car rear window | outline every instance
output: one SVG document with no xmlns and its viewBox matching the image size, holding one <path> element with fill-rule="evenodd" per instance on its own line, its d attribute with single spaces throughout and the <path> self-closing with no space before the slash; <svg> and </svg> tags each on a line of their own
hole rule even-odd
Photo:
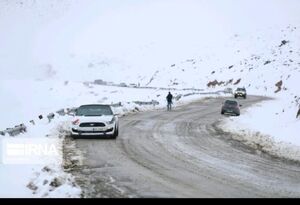
<svg viewBox="0 0 300 205">
<path fill-rule="evenodd" d="M 228 105 L 236 105 L 239 104 L 235 101 L 225 101 L 225 104 Z"/>
<path fill-rule="evenodd" d="M 76 116 L 96 116 L 109 115 L 113 115 L 113 113 L 110 107 L 111 106 L 105 105 L 86 105 L 88 106 L 83 106 L 79 107 L 76 111 Z"/>
</svg>

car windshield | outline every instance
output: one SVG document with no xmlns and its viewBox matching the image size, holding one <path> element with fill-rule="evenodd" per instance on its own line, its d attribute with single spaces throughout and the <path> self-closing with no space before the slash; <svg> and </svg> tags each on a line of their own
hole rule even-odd
<svg viewBox="0 0 300 205">
<path fill-rule="evenodd" d="M 113 115 L 113 113 L 110 107 L 111 106 L 105 105 L 85 105 L 87 106 L 82 106 L 77 109 L 76 112 L 76 116 L 96 116 L 109 115 Z"/>
<path fill-rule="evenodd" d="M 236 106 L 237 106 L 238 103 L 235 101 L 231 101 L 227 100 L 229 101 L 225 101 L 225 105 Z"/>
<path fill-rule="evenodd" d="M 237 91 L 245 91 L 245 89 L 243 88 L 238 88 Z"/>
</svg>

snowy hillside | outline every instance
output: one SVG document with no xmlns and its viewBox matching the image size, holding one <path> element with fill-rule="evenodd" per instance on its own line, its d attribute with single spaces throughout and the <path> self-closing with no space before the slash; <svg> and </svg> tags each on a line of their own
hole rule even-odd
<svg viewBox="0 0 300 205">
<path fill-rule="evenodd" d="M 196 59 L 199 74 L 195 78 L 190 80 L 183 76 L 182 81 L 189 82 L 202 79 L 202 71 L 218 69 L 237 63 L 245 58 L 249 58 L 253 55 L 269 52 L 269 48 L 279 44 L 282 39 L 281 29 L 285 29 L 288 25 L 297 26 L 299 22 L 298 8 L 300 3 L 295 0 L 286 1 L 280 0 L 269 0 L 262 2 L 257 0 L 240 2 L 235 0 L 221 1 L 176 0 L 152 1 L 148 0 L 110 1 L 82 1 L 78 0 L 50 1 L 20 0 L 2 0 L 0 4 L 1 12 L 0 24 L 1 28 L 0 41 L 3 48 L 0 52 L 1 76 L 9 79 L 14 78 L 76 80 L 82 81 L 100 79 L 108 81 L 147 84 L 154 73 L 158 70 L 168 69 L 174 63 L 178 64 L 189 59 Z M 207 62 L 200 66 L 201 61 Z M 165 85 L 170 82 L 160 82 Z M 200 86 L 196 83 L 191 83 L 195 86 Z"/>
<path fill-rule="evenodd" d="M 220 84 L 235 88 L 234 83 L 241 79 L 239 86 L 245 86 L 250 93 L 277 96 L 282 96 L 295 108 L 295 102 L 299 97 L 299 91 L 295 83 L 299 77 L 299 32 L 300 18 L 298 13 L 299 1 L 268 0 L 263 2 L 257 0 L 240 2 L 232 0 L 225 1 L 167 0 L 144 1 L 130 0 L 125 2 L 119 1 L 82 1 L 78 0 L 50 1 L 20 0 L 1 0 L 0 5 L 0 29 L 0 43 L 3 49 L 0 50 L 1 97 L 7 98 L 4 105 L 12 103 L 23 110 L 27 110 L 19 100 L 18 87 L 32 91 L 41 87 L 40 91 L 34 91 L 32 98 L 35 100 L 48 95 L 44 89 L 60 89 L 52 85 L 63 85 L 66 81 L 83 83 L 87 81 L 102 80 L 107 82 L 133 84 L 142 86 L 188 88 L 206 89 L 208 83 L 217 80 Z M 282 80 L 283 85 L 280 92 L 275 95 L 276 84 Z"/>
<path fill-rule="evenodd" d="M 122 113 L 161 108 L 165 107 L 165 96 L 169 89 L 179 98 L 175 105 L 181 105 L 192 100 L 199 99 L 204 95 L 189 95 L 193 93 L 216 91 L 244 86 L 250 95 L 261 95 L 275 98 L 243 112 L 240 118 L 228 118 L 225 122 L 224 129 L 233 130 L 244 136 L 246 141 L 259 141 L 267 146 L 277 147 L 267 150 L 273 152 L 279 145 L 265 143 L 271 138 L 278 142 L 290 143 L 300 147 L 300 140 L 298 136 L 300 120 L 295 118 L 300 102 L 300 87 L 298 82 L 300 78 L 300 0 L 251 0 L 247 1 L 223 0 L 114 0 L 110 1 L 100 0 L 54 0 L 48 1 L 26 0 L 0 0 L 0 94 L 1 104 L 0 131 L 22 123 L 27 124 L 41 114 L 45 115 L 63 108 L 70 108 L 87 103 L 103 103 L 112 104 L 120 102 L 124 106 L 117 111 Z M 30 127 L 30 132 L 25 134 L 23 138 L 31 138 L 39 133 L 42 137 L 53 134 L 53 125 Z M 66 192 L 57 191 L 50 196 L 78 195 L 78 189 L 69 182 L 66 186 L 70 185 Z M 133 101 L 158 102 L 158 106 L 139 106 Z M 0 173 L 10 173 L 10 168 L 0 165 Z M 30 171 L 30 166 L 27 170 L 29 174 L 23 178 L 22 183 L 26 184 Z M 62 123 L 68 119 L 62 118 L 54 123 Z M 59 166 L 55 168 L 59 174 L 61 170 Z M 0 197 L 8 194 L 0 191 Z M 46 196 L 44 192 L 40 191 L 40 196 Z M 56 145 L 61 147 L 60 140 Z M 46 128 L 40 133 L 41 127 Z M 0 135 L 4 139 L 9 137 Z M 42 166 L 34 168 L 40 170 Z M 285 152 L 284 156 L 289 157 Z"/>
</svg>

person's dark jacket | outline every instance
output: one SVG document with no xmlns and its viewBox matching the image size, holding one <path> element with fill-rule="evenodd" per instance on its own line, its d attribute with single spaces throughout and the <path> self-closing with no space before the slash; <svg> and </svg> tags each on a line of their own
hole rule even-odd
<svg viewBox="0 0 300 205">
<path fill-rule="evenodd" d="M 170 93 L 169 93 L 166 98 L 167 98 L 168 103 L 172 103 L 173 95 Z"/>
</svg>

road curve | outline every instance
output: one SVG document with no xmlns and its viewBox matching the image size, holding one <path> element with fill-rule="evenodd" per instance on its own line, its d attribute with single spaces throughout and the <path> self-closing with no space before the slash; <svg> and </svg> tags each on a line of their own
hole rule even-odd
<svg viewBox="0 0 300 205">
<path fill-rule="evenodd" d="M 226 197 L 300 197 L 300 164 L 286 161 L 260 152 L 244 145 L 238 141 L 232 140 L 230 133 L 224 133 L 218 127 L 218 123 L 227 116 L 220 116 L 221 104 L 225 98 L 207 98 L 203 100 L 179 107 L 170 112 L 163 110 L 145 112 L 127 116 L 120 119 L 120 135 L 117 140 L 93 139 L 76 139 L 76 146 L 84 155 L 83 164 L 73 169 L 72 173 L 76 178 L 83 191 L 83 197 L 124 197 L 203 197 L 207 198 Z M 241 114 L 247 107 L 266 99 L 258 96 L 249 96 L 247 100 L 239 100 L 242 105 Z"/>
</svg>

